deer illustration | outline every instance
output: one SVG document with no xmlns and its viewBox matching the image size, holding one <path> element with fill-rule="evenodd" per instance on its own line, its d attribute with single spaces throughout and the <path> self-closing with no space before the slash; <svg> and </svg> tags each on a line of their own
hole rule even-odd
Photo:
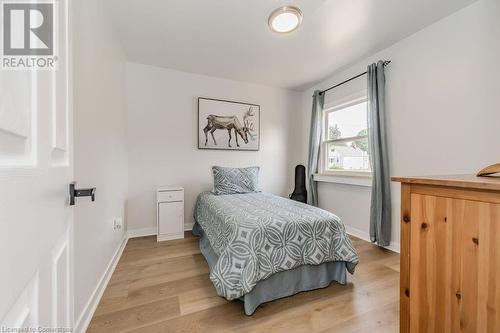
<svg viewBox="0 0 500 333">
<path fill-rule="evenodd" d="M 235 134 L 235 139 L 237 147 L 240 147 L 238 140 L 238 135 L 242 138 L 246 145 L 249 141 L 248 136 L 253 140 L 255 139 L 254 130 L 254 126 L 249 118 L 254 115 L 251 106 L 243 118 L 244 126 L 242 126 L 240 122 L 236 116 L 227 116 L 209 115 L 207 118 L 207 126 L 203 129 L 206 138 L 205 145 L 206 146 L 208 142 L 208 136 L 207 134 L 209 131 L 216 146 L 217 144 L 213 133 L 218 129 L 224 129 L 228 131 L 229 138 L 227 146 L 231 148 L 232 131 L 234 130 Z"/>
</svg>

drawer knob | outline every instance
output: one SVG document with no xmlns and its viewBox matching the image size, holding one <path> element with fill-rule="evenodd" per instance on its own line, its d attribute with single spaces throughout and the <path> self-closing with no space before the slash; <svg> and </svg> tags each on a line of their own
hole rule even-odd
<svg viewBox="0 0 500 333">
<path fill-rule="evenodd" d="M 408 215 L 404 215 L 403 217 L 403 221 L 406 223 L 409 223 L 410 221 L 410 217 Z"/>
<path fill-rule="evenodd" d="M 459 292 L 457 292 L 456 295 L 455 295 L 458 300 L 462 299 L 461 298 L 461 293 Z"/>
<path fill-rule="evenodd" d="M 473 243 L 477 245 L 479 244 L 479 239 L 475 237 L 473 238 L 472 239 Z"/>
<path fill-rule="evenodd" d="M 410 296 L 410 292 L 409 288 L 406 288 L 404 294 L 405 292 L 405 294 L 408 298 Z"/>
<path fill-rule="evenodd" d="M 421 226 L 422 229 L 424 229 L 428 228 L 428 224 L 426 223 L 422 223 Z"/>
</svg>

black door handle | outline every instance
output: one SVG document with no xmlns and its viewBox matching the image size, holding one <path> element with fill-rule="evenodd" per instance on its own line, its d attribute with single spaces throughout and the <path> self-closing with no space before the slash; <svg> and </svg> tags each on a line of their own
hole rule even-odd
<svg viewBox="0 0 500 333">
<path fill-rule="evenodd" d="M 76 186 L 76 182 L 73 182 L 69 184 L 70 199 L 70 206 L 75 205 L 75 198 L 78 197 L 85 197 L 89 196 L 91 197 L 91 201 L 95 201 L 95 194 L 96 188 L 87 188 L 77 189 Z"/>
</svg>

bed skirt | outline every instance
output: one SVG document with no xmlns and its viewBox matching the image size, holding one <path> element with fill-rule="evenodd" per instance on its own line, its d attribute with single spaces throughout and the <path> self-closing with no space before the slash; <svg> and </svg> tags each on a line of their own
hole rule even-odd
<svg viewBox="0 0 500 333">
<path fill-rule="evenodd" d="M 318 265 L 303 265 L 287 271 L 279 272 L 262 281 L 258 282 L 252 291 L 238 299 L 244 303 L 245 315 L 252 315 L 259 305 L 270 301 L 289 296 L 302 292 L 327 287 L 333 280 L 344 285 L 346 282 L 346 262 L 329 262 Z M 192 231 L 194 235 L 200 237 L 200 249 L 202 254 L 206 259 L 210 269 L 216 264 L 218 257 L 212 248 L 200 225 L 196 222 Z"/>
</svg>

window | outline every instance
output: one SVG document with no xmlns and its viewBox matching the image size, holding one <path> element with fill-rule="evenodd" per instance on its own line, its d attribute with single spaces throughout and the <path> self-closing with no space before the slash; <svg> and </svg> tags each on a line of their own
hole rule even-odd
<svg viewBox="0 0 500 333">
<path fill-rule="evenodd" d="M 368 150 L 367 121 L 367 103 L 366 96 L 364 96 L 333 107 L 325 108 L 323 122 L 323 136 L 321 150 L 321 160 L 322 168 L 320 168 L 320 173 L 342 173 L 347 174 L 356 173 L 362 175 L 369 175 L 371 171 L 369 154 Z"/>
</svg>

